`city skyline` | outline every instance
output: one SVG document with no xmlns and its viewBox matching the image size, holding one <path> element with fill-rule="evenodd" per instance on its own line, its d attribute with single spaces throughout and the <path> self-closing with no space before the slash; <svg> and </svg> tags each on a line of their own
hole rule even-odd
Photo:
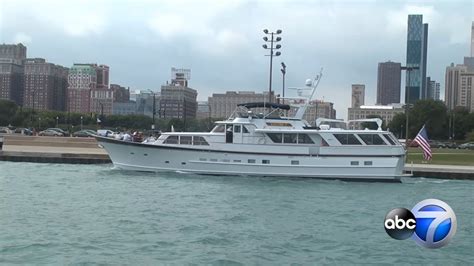
<svg viewBox="0 0 474 266">
<path fill-rule="evenodd" d="M 344 118 L 351 101 L 351 84 L 360 83 L 366 85 L 366 103 L 371 104 L 376 102 L 377 63 L 389 60 L 405 64 L 406 52 L 407 20 L 408 14 L 423 14 L 423 21 L 430 25 L 427 74 L 444 85 L 444 69 L 452 62 L 461 61 L 463 56 L 469 55 L 472 20 L 469 2 L 441 3 L 429 2 L 422 6 L 412 1 L 376 4 L 370 2 L 328 3 L 297 2 L 237 1 L 222 3 L 210 1 L 195 3 L 183 1 L 153 3 L 147 1 L 128 3 L 118 6 L 112 6 L 106 2 L 99 3 L 87 2 L 76 3 L 46 2 L 40 6 L 30 1 L 3 1 L 0 16 L 0 43 L 15 43 L 20 41 L 28 47 L 29 57 L 41 57 L 52 63 L 70 67 L 76 62 L 100 62 L 111 66 L 111 82 L 128 87 L 158 90 L 169 78 L 169 68 L 173 66 L 191 68 L 193 72 L 192 87 L 198 91 L 200 100 L 206 99 L 210 94 L 233 90 L 253 90 L 259 92 L 268 89 L 268 61 L 260 47 L 263 28 L 283 30 L 282 55 L 279 59 L 288 65 L 286 80 L 287 87 L 302 85 L 305 79 L 315 75 L 319 67 L 324 67 L 324 77 L 316 95 L 318 99 L 334 102 L 339 118 Z M 281 93 L 281 76 L 278 69 L 274 69 L 273 87 L 276 93 Z"/>
</svg>

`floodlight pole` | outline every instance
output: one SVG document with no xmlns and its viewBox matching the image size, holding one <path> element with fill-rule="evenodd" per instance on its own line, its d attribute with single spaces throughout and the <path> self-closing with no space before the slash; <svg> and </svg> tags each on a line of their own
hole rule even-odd
<svg viewBox="0 0 474 266">
<path fill-rule="evenodd" d="M 270 63 L 269 84 L 269 103 L 271 103 L 272 83 L 272 70 L 273 56 L 280 56 L 281 54 L 279 51 L 274 54 L 274 50 L 277 50 L 281 48 L 281 44 L 280 46 L 279 44 L 274 46 L 274 43 L 281 41 L 281 37 L 273 37 L 282 33 L 282 30 L 278 30 L 275 32 L 270 32 L 266 29 L 262 30 L 265 34 L 270 36 L 269 40 L 267 36 L 263 37 L 263 41 L 271 43 L 269 48 L 265 43 L 263 46 L 264 49 L 268 49 L 270 50 L 270 54 L 265 56 L 270 56 Z"/>
</svg>

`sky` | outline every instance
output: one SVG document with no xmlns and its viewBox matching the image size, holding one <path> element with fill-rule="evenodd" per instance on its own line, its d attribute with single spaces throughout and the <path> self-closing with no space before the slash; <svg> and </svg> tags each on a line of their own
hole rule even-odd
<svg viewBox="0 0 474 266">
<path fill-rule="evenodd" d="M 212 93 L 230 91 L 268 91 L 269 73 L 269 57 L 263 55 L 269 53 L 262 48 L 264 34 L 263 29 L 274 31 L 281 29 L 281 57 L 274 57 L 273 76 L 273 89 L 280 94 L 282 89 L 281 61 L 287 65 L 286 86 L 291 87 L 303 86 L 306 79 L 315 77 L 323 67 L 323 77 L 316 93 L 316 98 L 334 103 L 338 118 L 347 119 L 347 112 L 351 99 L 351 84 L 366 84 L 366 104 L 376 104 L 377 67 L 379 62 L 393 61 L 406 64 L 407 14 L 422 14 L 424 23 L 429 23 L 427 75 L 441 83 L 441 94 L 444 98 L 444 76 L 446 67 L 451 63 L 462 63 L 463 57 L 469 55 L 471 27 L 474 16 L 474 1 L 464 0 L 420 1 L 384 1 L 368 0 L 364 1 L 268 0 L 255 1 L 241 0 L 189 0 L 151 1 L 145 0 L 123 1 L 52 1 L 0 0 L 0 43 L 22 43 L 27 46 L 27 57 L 43 57 L 49 62 L 69 67 L 76 63 L 94 63 L 110 65 L 110 82 L 136 89 L 157 90 L 171 78 L 171 67 L 192 69 L 189 86 L 198 91 L 198 100 L 206 100 Z"/>
</svg>

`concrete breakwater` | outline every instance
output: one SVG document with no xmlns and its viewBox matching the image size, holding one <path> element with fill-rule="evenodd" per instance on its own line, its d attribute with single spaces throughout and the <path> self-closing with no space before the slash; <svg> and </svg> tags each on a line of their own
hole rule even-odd
<svg viewBox="0 0 474 266">
<path fill-rule="evenodd" d="M 0 160 L 6 161 L 29 162 L 54 163 L 92 164 L 105 163 L 111 163 L 109 156 L 104 149 L 100 148 L 94 138 L 62 137 L 30 136 L 14 135 L 4 135 L 2 147 L 0 151 Z"/>
</svg>

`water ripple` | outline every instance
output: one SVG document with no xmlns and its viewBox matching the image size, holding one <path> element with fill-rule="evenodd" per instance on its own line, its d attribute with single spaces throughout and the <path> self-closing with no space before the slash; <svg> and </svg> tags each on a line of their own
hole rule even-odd
<svg viewBox="0 0 474 266">
<path fill-rule="evenodd" d="M 170 264 L 174 265 L 193 264 L 218 265 L 277 265 L 281 264 L 300 265 L 328 264 L 339 265 L 362 264 L 468 264 L 473 262 L 474 230 L 474 182 L 454 180 L 439 180 L 420 178 L 404 179 L 402 184 L 360 183 L 294 178 L 198 176 L 187 173 L 140 173 L 113 169 L 111 165 L 73 165 L 0 162 L 0 264 L 96 264 L 141 265 Z M 451 244 L 439 250 L 429 250 L 419 247 L 411 240 L 399 241 L 389 238 L 383 229 L 383 218 L 390 209 L 398 207 L 410 208 L 424 198 L 439 198 L 449 203 L 458 216 L 458 231 Z"/>
</svg>

